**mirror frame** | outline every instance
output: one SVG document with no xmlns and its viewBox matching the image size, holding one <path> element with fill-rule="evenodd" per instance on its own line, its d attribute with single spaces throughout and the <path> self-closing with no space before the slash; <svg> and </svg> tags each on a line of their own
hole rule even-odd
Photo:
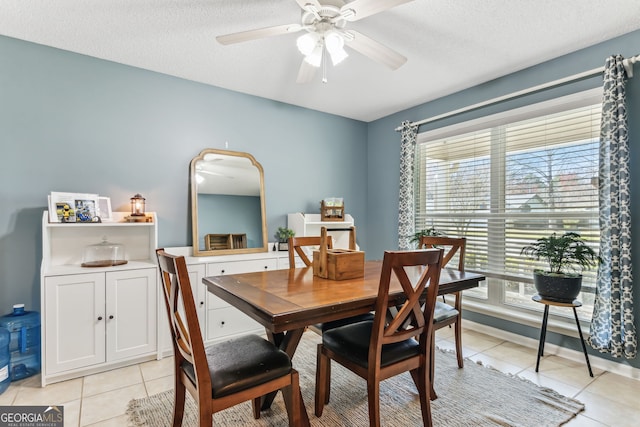
<svg viewBox="0 0 640 427">
<path fill-rule="evenodd" d="M 192 240 L 193 256 L 210 256 L 240 254 L 268 252 L 268 245 L 266 221 L 266 209 L 264 185 L 264 172 L 260 163 L 249 153 L 215 149 L 203 149 L 200 154 L 192 159 L 190 165 L 191 206 L 192 232 Z M 229 156 L 246 158 L 258 169 L 260 180 L 260 196 L 261 212 L 262 234 L 262 241 L 263 245 L 260 247 L 235 249 L 207 250 L 199 247 L 198 222 L 198 199 L 197 184 L 195 176 L 196 172 L 196 163 L 203 160 L 207 154 L 217 154 Z"/>
</svg>

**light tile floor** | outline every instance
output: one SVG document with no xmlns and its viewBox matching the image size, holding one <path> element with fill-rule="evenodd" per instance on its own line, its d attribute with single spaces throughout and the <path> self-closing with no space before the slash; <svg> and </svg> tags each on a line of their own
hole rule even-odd
<svg viewBox="0 0 640 427">
<path fill-rule="evenodd" d="M 523 377 L 539 385 L 551 388 L 567 396 L 573 397 L 585 403 L 586 409 L 566 425 L 570 427 L 619 427 L 640 425 L 640 407 L 636 404 L 640 391 L 640 381 L 594 368 L 594 379 L 589 376 L 584 362 L 580 363 L 553 355 L 547 355 L 542 359 L 539 372 L 535 373 L 536 350 L 471 330 L 465 329 L 463 334 L 464 356 L 505 372 Z M 118 427 L 127 425 L 126 408 L 130 399 L 143 397 L 173 388 L 172 358 L 166 358 L 160 361 L 153 361 L 50 385 L 44 388 L 40 388 L 40 377 L 34 377 L 14 383 L 0 396 L 0 405 L 44 405 L 59 404 L 64 406 L 65 426 L 81 427 L 85 426 Z M 436 332 L 438 347 L 450 349 L 454 348 L 452 333 L 448 327 Z"/>
</svg>

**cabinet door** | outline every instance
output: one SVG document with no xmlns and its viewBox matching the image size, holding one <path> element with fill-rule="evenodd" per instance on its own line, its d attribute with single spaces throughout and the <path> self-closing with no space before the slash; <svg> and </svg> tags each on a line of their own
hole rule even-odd
<svg viewBox="0 0 640 427">
<path fill-rule="evenodd" d="M 107 360 L 112 361 L 155 352 L 157 348 L 157 316 L 156 269 L 140 269 L 138 270 L 129 270 L 106 273 L 106 320 L 107 342 Z"/>
<path fill-rule="evenodd" d="M 44 346 L 43 369 L 46 374 L 51 374 L 88 366 L 105 362 L 105 278 L 104 273 L 46 277 L 45 282 L 45 311 L 43 324 L 45 339 Z"/>
</svg>

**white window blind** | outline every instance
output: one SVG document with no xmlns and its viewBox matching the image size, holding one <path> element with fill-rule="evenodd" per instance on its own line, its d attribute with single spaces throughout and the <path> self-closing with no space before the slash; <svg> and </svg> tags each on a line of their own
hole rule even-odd
<svg viewBox="0 0 640 427">
<path fill-rule="evenodd" d="M 446 235 L 467 237 L 465 269 L 481 272 L 504 281 L 503 293 L 498 300 L 502 302 L 528 302 L 534 291 L 530 279 L 533 268 L 546 268 L 545 264 L 526 260 L 520 253 L 522 247 L 540 237 L 555 232 L 575 231 L 582 234 L 597 251 L 599 236 L 598 211 L 598 145 L 601 105 L 600 90 L 580 94 L 425 133 L 419 135 L 417 148 L 416 231 L 433 227 Z M 583 293 L 592 293 L 594 289 L 595 271 L 585 272 Z"/>
</svg>

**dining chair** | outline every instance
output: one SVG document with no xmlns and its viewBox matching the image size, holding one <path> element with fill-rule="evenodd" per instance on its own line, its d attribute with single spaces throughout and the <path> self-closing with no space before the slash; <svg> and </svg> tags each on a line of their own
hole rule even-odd
<svg viewBox="0 0 640 427">
<path fill-rule="evenodd" d="M 293 368 L 289 356 L 268 341 L 256 335 L 247 335 L 214 344 L 205 348 L 201 334 L 187 268 L 184 257 L 168 254 L 162 249 L 156 249 L 157 259 L 160 270 L 162 288 L 173 340 L 175 378 L 174 393 L 173 427 L 181 426 L 184 413 L 186 390 L 193 396 L 198 408 L 199 426 L 212 426 L 212 414 L 246 401 L 252 400 L 254 418 L 260 418 L 261 397 L 271 392 L 282 390 L 290 427 L 300 425 L 302 406 L 298 372 Z"/>
<path fill-rule="evenodd" d="M 455 345 L 458 368 L 463 368 L 464 364 L 462 349 L 462 330 L 461 325 L 462 315 L 461 292 L 455 292 L 453 306 L 444 302 L 436 302 L 434 318 L 434 331 L 453 324 L 454 329 Z M 458 254 L 458 262 L 457 269 L 464 272 L 464 268 L 466 245 L 466 237 L 457 238 L 440 236 L 422 236 L 420 240 L 420 248 L 443 248 L 446 252 L 443 259 L 443 268 Z M 438 398 L 433 388 L 432 390 L 432 399 Z M 432 342 L 432 352 L 435 352 L 435 339 Z M 432 379 L 434 373 L 432 365 Z"/>
<path fill-rule="evenodd" d="M 289 268 L 296 268 L 295 259 L 295 255 L 297 254 L 306 267 L 312 266 L 312 256 L 310 260 L 308 252 L 305 251 L 304 247 L 319 247 L 321 243 L 321 236 L 313 236 L 295 237 L 289 237 L 288 244 Z M 333 249 L 333 241 L 332 236 L 328 235 L 327 238 L 327 243 L 328 249 Z"/>
<path fill-rule="evenodd" d="M 322 343 L 318 344 L 317 353 L 315 412 L 318 417 L 322 415 L 325 404 L 329 403 L 331 360 L 335 361 L 367 381 L 369 420 L 370 427 L 380 427 L 380 411 L 379 394 L 381 381 L 404 372 L 409 371 L 418 390 L 424 427 L 432 425 L 430 401 L 430 367 L 432 363 L 431 342 L 433 338 L 433 319 L 443 255 L 442 248 L 410 251 L 385 251 L 376 302 L 374 320 L 355 323 L 328 330 L 322 336 Z M 402 287 L 398 296 L 398 284 Z"/>
<path fill-rule="evenodd" d="M 290 237 L 288 242 L 289 258 L 289 265 L 290 269 L 296 268 L 295 259 L 296 253 L 307 267 L 312 266 L 312 260 L 310 260 L 307 253 L 304 249 L 306 247 L 319 247 L 321 244 L 321 236 L 306 236 L 302 237 Z M 355 322 L 373 319 L 373 313 L 368 313 L 312 325 L 311 324 L 310 329 L 317 333 L 321 334 L 325 331 L 336 327 Z M 333 241 L 332 236 L 327 235 L 327 249 L 333 249 Z"/>
</svg>

